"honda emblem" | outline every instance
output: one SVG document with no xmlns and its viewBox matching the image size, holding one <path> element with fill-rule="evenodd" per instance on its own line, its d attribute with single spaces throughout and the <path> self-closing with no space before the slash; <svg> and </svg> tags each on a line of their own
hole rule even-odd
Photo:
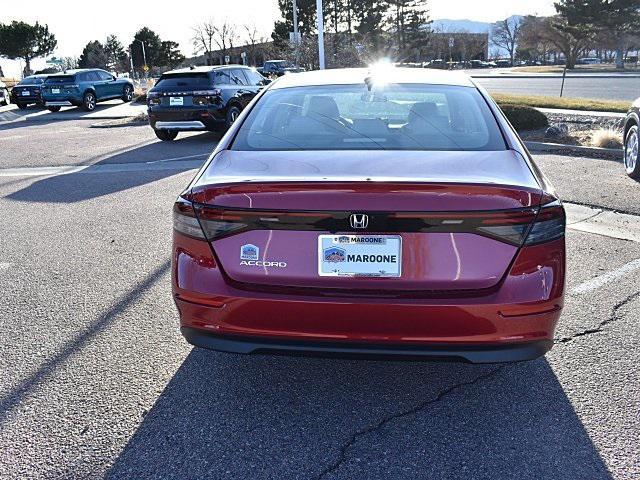
<svg viewBox="0 0 640 480">
<path fill-rule="evenodd" d="M 365 229 L 368 225 L 369 219 L 368 215 L 364 214 L 350 214 L 350 224 L 352 228 L 357 229 Z"/>
</svg>

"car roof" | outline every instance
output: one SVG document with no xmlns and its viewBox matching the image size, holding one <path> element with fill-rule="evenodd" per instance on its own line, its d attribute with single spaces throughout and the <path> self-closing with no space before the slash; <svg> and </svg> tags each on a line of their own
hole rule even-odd
<svg viewBox="0 0 640 480">
<path fill-rule="evenodd" d="M 387 82 L 398 84 L 406 84 L 417 83 L 475 87 L 469 76 L 463 73 L 432 69 L 404 68 L 400 67 L 386 66 L 382 68 L 357 68 L 318 70 L 284 75 L 274 82 L 271 88 L 286 88 L 304 86 L 312 86 L 338 84 L 362 84 L 367 77 L 374 78 L 378 76 L 384 77 Z"/>
<path fill-rule="evenodd" d="M 94 71 L 105 71 L 105 70 L 97 68 L 86 68 L 84 69 L 70 69 L 59 72 L 53 74 L 49 74 L 49 76 L 68 75 L 74 75 L 78 73 Z"/>
<path fill-rule="evenodd" d="M 249 67 L 242 65 L 231 64 L 227 65 L 201 66 L 186 67 L 165 72 L 162 74 L 194 73 L 206 73 L 226 68 L 245 68 L 249 69 Z"/>
</svg>

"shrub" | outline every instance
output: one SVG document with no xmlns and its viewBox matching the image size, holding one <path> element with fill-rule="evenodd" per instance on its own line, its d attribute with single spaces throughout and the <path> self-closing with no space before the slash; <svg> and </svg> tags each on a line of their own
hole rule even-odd
<svg viewBox="0 0 640 480">
<path fill-rule="evenodd" d="M 545 114 L 534 108 L 522 105 L 501 105 L 501 108 L 504 113 L 513 126 L 517 131 L 543 129 L 549 126 L 548 120 Z"/>
<path fill-rule="evenodd" d="M 622 133 L 618 130 L 610 128 L 602 128 L 597 130 L 592 133 L 591 144 L 596 147 L 618 149 L 622 147 Z"/>
</svg>

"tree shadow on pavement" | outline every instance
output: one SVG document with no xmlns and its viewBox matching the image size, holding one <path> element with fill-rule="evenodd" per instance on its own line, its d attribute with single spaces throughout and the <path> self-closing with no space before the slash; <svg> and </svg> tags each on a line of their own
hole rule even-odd
<svg viewBox="0 0 640 480">
<path fill-rule="evenodd" d="M 38 180 L 19 190 L 9 194 L 5 198 L 15 201 L 41 203 L 73 203 L 108 195 L 157 181 L 201 166 L 213 150 L 219 137 L 209 133 L 187 137 L 171 143 L 158 141 L 116 153 L 90 165 L 87 170 L 51 176 Z"/>
<path fill-rule="evenodd" d="M 93 120 L 97 122 L 101 121 L 100 117 L 96 118 L 88 117 L 90 115 L 96 115 L 100 113 L 108 113 L 110 109 L 122 105 L 122 103 L 98 103 L 95 109 L 91 112 L 85 111 L 78 107 L 64 107 L 58 112 L 50 112 L 44 107 L 40 107 L 33 105 L 23 110 L 16 109 L 4 110 L 0 112 L 0 131 L 16 129 L 27 126 L 40 125 L 44 125 L 72 120 Z"/>
<path fill-rule="evenodd" d="M 415 479 L 420 478 L 500 478 L 607 479 L 611 477 L 546 359 L 508 366 L 358 361 L 235 355 L 193 349 L 111 468 L 106 478 L 247 478 L 256 479 L 317 478 Z"/>
</svg>

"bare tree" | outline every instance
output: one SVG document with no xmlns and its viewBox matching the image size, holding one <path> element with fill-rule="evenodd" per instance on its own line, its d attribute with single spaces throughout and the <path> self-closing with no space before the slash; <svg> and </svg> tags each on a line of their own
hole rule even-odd
<svg viewBox="0 0 640 480">
<path fill-rule="evenodd" d="M 520 34 L 520 20 L 516 17 L 511 17 L 494 24 L 491 33 L 491 43 L 497 47 L 507 50 L 510 57 L 510 62 L 513 67 L 515 54 Z"/>
<path fill-rule="evenodd" d="M 207 65 L 213 64 L 214 38 L 216 35 L 216 28 L 212 20 L 209 20 L 193 27 L 193 33 L 192 42 L 194 49 L 194 53 L 198 54 L 203 51 L 207 58 Z"/>
<path fill-rule="evenodd" d="M 233 49 L 234 42 L 238 39 L 238 34 L 235 25 L 231 23 L 227 18 L 218 26 L 214 27 L 214 41 L 221 52 L 222 58 L 221 63 L 224 63 L 224 58 L 229 50 Z"/>
<path fill-rule="evenodd" d="M 249 58 L 249 65 L 255 65 L 256 61 L 256 57 L 259 49 L 258 45 L 265 43 L 268 39 L 263 35 L 261 34 L 254 23 L 242 25 L 246 34 L 247 40 L 247 46 Z"/>
</svg>

